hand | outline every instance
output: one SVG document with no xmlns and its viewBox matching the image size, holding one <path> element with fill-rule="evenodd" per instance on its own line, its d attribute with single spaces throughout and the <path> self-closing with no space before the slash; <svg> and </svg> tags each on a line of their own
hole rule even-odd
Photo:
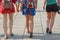
<svg viewBox="0 0 60 40">
<path fill-rule="evenodd" d="M 37 9 L 37 6 L 35 6 L 35 9 Z"/>
<path fill-rule="evenodd" d="M 23 9 L 21 7 L 20 11 L 23 12 Z"/>
<path fill-rule="evenodd" d="M 37 10 L 37 5 L 36 8 Z"/>
<path fill-rule="evenodd" d="M 45 6 L 43 6 L 43 10 L 45 10 Z"/>
<path fill-rule="evenodd" d="M 19 12 L 18 8 L 17 11 L 18 12 Z"/>
</svg>

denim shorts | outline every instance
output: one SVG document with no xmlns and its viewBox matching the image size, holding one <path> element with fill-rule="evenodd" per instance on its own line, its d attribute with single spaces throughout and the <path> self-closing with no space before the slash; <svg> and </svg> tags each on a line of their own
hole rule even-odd
<svg viewBox="0 0 60 40">
<path fill-rule="evenodd" d="M 22 7 L 23 9 L 22 15 L 27 15 L 28 14 L 32 16 L 34 16 L 36 12 L 35 8 L 28 8 L 25 6 Z"/>
</svg>

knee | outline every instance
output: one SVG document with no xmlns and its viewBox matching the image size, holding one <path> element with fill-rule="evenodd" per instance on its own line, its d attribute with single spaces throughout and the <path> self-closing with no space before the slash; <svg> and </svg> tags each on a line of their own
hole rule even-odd
<svg viewBox="0 0 60 40">
<path fill-rule="evenodd" d="M 47 19 L 50 20 L 51 18 L 51 16 L 47 16 Z"/>
<path fill-rule="evenodd" d="M 31 20 L 28 22 L 33 24 L 35 23 Z"/>
<path fill-rule="evenodd" d="M 54 20 L 55 18 L 56 17 L 52 16 L 51 19 Z"/>
</svg>

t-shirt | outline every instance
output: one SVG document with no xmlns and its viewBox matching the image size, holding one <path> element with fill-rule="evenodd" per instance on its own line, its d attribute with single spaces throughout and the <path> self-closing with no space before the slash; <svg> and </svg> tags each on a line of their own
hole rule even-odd
<svg viewBox="0 0 60 40">
<path fill-rule="evenodd" d="M 47 0 L 46 5 L 56 4 L 58 2 L 55 0 Z"/>
</svg>

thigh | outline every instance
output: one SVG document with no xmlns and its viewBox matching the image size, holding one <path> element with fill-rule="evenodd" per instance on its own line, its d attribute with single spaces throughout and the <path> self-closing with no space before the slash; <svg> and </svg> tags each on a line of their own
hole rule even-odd
<svg viewBox="0 0 60 40">
<path fill-rule="evenodd" d="M 56 12 L 52 12 L 52 13 L 51 17 L 54 18 L 55 18 L 56 14 Z"/>
<path fill-rule="evenodd" d="M 7 13 L 4 13 L 3 16 L 3 21 L 5 21 L 6 23 L 7 19 Z"/>
<path fill-rule="evenodd" d="M 29 15 L 27 13 L 26 17 L 26 21 L 29 21 Z"/>
<path fill-rule="evenodd" d="M 51 18 L 51 12 L 47 12 L 47 18 Z"/>
<path fill-rule="evenodd" d="M 30 15 L 29 16 L 29 20 L 33 22 L 34 21 L 34 17 Z"/>
<path fill-rule="evenodd" d="M 13 13 L 9 13 L 9 18 L 10 20 L 13 19 Z"/>
</svg>

